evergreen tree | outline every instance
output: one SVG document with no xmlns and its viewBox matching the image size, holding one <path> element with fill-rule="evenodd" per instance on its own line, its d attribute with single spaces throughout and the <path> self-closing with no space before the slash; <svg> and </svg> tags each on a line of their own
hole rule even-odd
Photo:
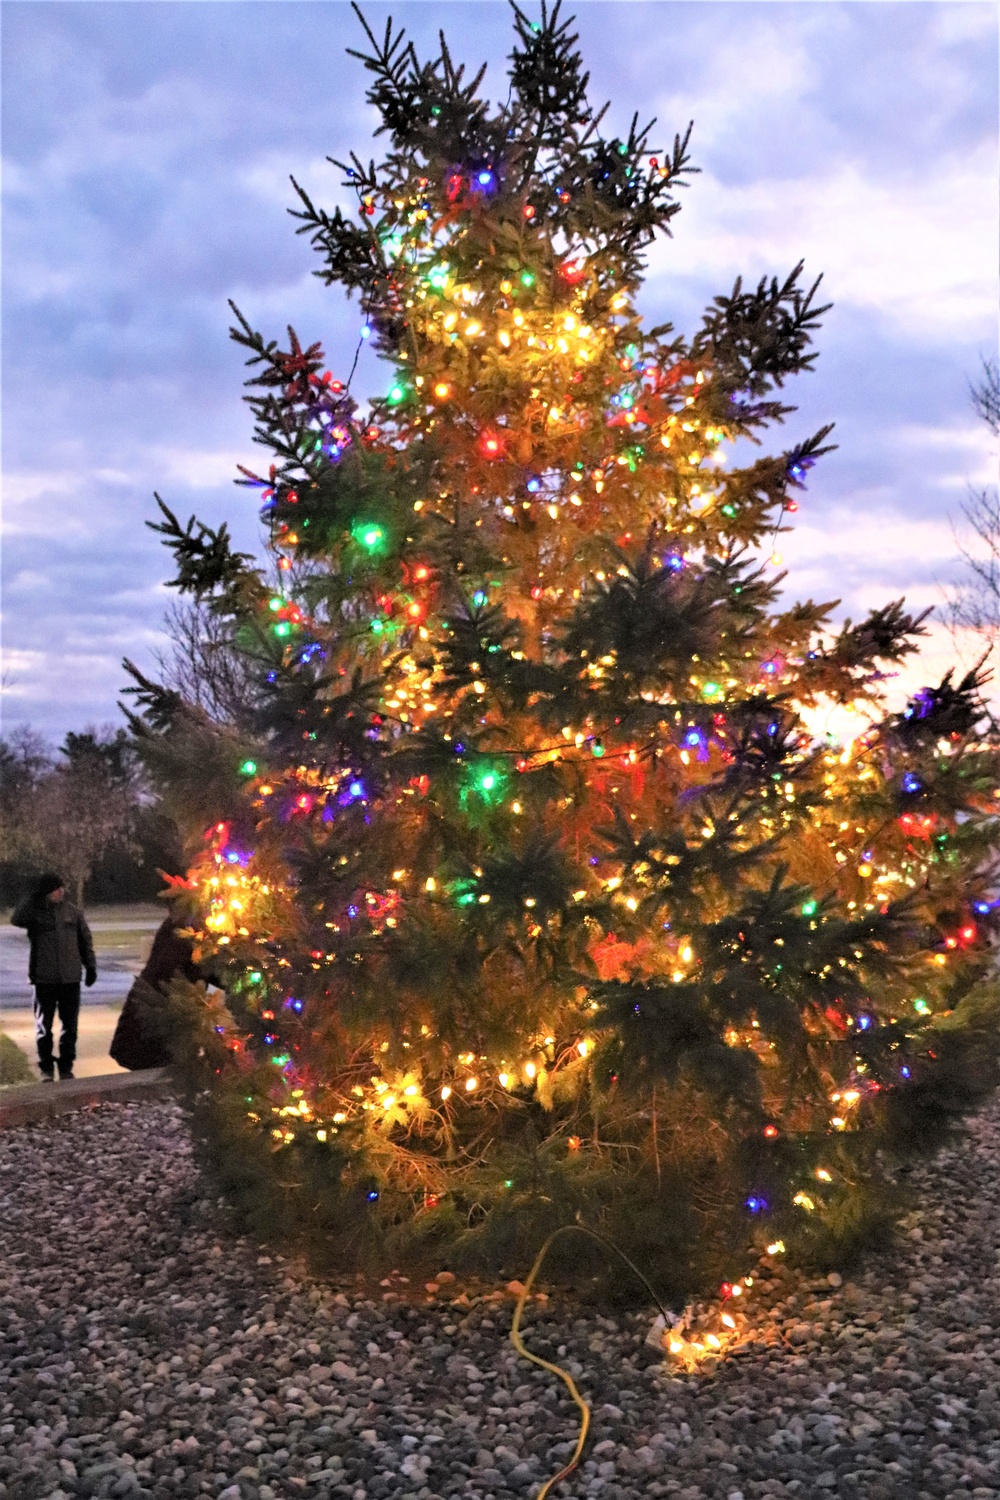
<svg viewBox="0 0 1000 1500">
<path fill-rule="evenodd" d="M 314 344 L 269 342 L 237 311 L 233 338 L 248 351 L 250 406 L 271 466 L 240 481 L 259 491 L 279 586 L 217 531 L 163 509 L 159 528 L 176 561 L 175 586 L 222 621 L 226 640 L 259 674 L 249 719 L 226 728 L 133 670 L 146 755 L 201 844 L 179 896 L 204 952 L 227 973 L 228 1007 L 181 986 L 176 995 L 211 1150 L 259 1224 L 312 1225 L 343 1256 L 421 1240 L 465 1263 L 517 1265 L 549 1229 L 583 1212 L 675 1286 L 701 1268 L 737 1266 L 736 1247 L 783 1237 L 815 1252 L 865 1236 L 878 1212 L 877 1150 L 938 1142 L 945 1123 L 995 1081 L 994 1000 L 983 984 L 994 928 L 996 748 L 985 740 L 977 673 L 921 692 L 898 714 L 885 710 L 885 678 L 917 648 L 923 621 L 897 602 L 835 629 L 829 603 L 787 604 L 770 555 L 831 429 L 800 438 L 779 454 L 726 468 L 722 445 L 754 443 L 792 414 L 785 383 L 811 368 L 822 307 L 800 270 L 716 297 L 693 336 L 643 324 L 636 309 L 647 249 L 678 213 L 689 135 L 654 151 L 649 126 L 605 135 L 569 23 L 545 6 L 536 22 L 515 8 L 507 103 L 492 109 L 446 48 L 425 64 L 391 21 L 361 56 L 388 148 L 381 163 L 341 163 L 358 199 L 358 219 L 320 209 L 300 186 L 295 217 L 323 261 L 317 275 L 359 297 L 366 334 L 387 365 L 385 395 L 361 410 Z M 833 702 L 866 711 L 871 725 L 845 748 L 814 738 L 810 711 Z"/>
</svg>

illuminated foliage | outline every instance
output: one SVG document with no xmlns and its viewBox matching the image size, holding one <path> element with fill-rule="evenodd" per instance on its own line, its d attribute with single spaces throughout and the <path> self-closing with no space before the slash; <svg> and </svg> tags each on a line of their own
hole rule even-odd
<svg viewBox="0 0 1000 1500">
<path fill-rule="evenodd" d="M 179 897 L 228 980 L 230 1019 L 206 1050 L 211 1097 L 239 1108 L 229 1142 L 266 1141 L 272 1168 L 305 1221 L 353 1226 L 344 1243 L 431 1215 L 468 1255 L 499 1225 L 525 1247 L 580 1208 L 682 1268 L 695 1242 L 777 1244 L 873 1173 L 877 1146 L 904 1141 L 906 1119 L 946 1119 L 992 1083 L 993 1057 L 978 1039 L 967 1091 L 936 1092 L 938 1048 L 962 1049 L 956 1006 L 986 972 L 995 924 L 996 752 L 986 733 L 977 674 L 945 681 L 891 714 L 882 700 L 885 673 L 916 650 L 922 620 L 897 603 L 834 630 L 830 605 L 786 603 L 772 553 L 830 429 L 744 467 L 726 467 L 725 448 L 791 415 L 784 384 L 810 367 L 821 308 L 799 272 L 716 298 L 693 338 L 644 326 L 635 308 L 647 246 L 672 223 L 688 163 L 686 134 L 658 153 L 647 129 L 607 140 L 589 103 L 574 36 L 555 8 L 533 23 L 516 10 L 509 102 L 492 110 L 445 52 L 425 66 L 391 24 L 363 57 L 389 146 L 381 164 L 345 163 L 359 215 L 320 209 L 301 188 L 298 220 L 322 259 L 322 278 L 359 296 L 365 338 L 391 367 L 384 397 L 362 412 L 314 345 L 268 343 L 239 315 L 233 337 L 248 350 L 257 438 L 274 456 L 268 472 L 241 481 L 258 489 L 281 589 L 229 550 L 225 533 L 163 515 L 181 587 L 209 601 L 260 668 L 261 700 L 251 736 L 217 725 L 216 819 Z M 141 682 L 149 751 L 180 803 L 208 763 L 181 755 L 193 721 Z M 816 737 L 816 708 L 852 707 L 853 739 Z"/>
</svg>

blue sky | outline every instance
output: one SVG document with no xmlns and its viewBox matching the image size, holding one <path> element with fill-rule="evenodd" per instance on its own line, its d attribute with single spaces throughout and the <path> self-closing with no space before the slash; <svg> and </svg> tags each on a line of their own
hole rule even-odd
<svg viewBox="0 0 1000 1500">
<path fill-rule="evenodd" d="M 154 488 L 180 513 L 228 520 L 243 546 L 259 538 L 251 494 L 232 485 L 236 462 L 254 462 L 239 350 L 228 341 L 228 296 L 268 335 L 293 323 L 305 340 L 322 339 L 335 372 L 350 364 L 359 324 L 356 306 L 311 276 L 316 260 L 288 217 L 290 172 L 328 206 L 343 193 L 327 155 L 372 151 L 363 69 L 343 52 L 360 38 L 350 7 L 335 0 L 233 0 L 229 3 L 69 3 L 8 0 L 2 5 L 3 285 L 3 564 L 4 728 L 28 721 L 52 737 L 89 722 L 114 721 L 124 653 L 149 666 L 160 637 L 168 559 L 142 521 L 152 516 Z M 832 301 L 815 374 L 798 381 L 789 440 L 833 419 L 840 448 L 813 471 L 795 532 L 780 542 L 791 593 L 841 599 L 844 615 L 905 593 L 914 605 L 937 604 L 956 570 L 954 529 L 967 484 L 995 478 L 996 450 L 968 406 L 967 379 L 997 346 L 998 8 L 978 3 L 627 1 L 576 6 L 593 97 L 612 99 L 612 121 L 656 114 L 665 140 L 694 119 L 693 156 L 698 165 L 672 238 L 654 250 L 642 305 L 649 318 L 692 329 L 704 304 L 736 277 L 787 271 L 802 256 Z M 455 54 L 474 66 L 485 60 L 493 97 L 501 93 L 511 30 L 505 4 L 405 3 L 365 7 L 377 27 L 392 9 L 427 53 L 443 23 Z M 928 650 L 925 676 L 939 670 L 952 647 L 941 631 Z"/>
</svg>

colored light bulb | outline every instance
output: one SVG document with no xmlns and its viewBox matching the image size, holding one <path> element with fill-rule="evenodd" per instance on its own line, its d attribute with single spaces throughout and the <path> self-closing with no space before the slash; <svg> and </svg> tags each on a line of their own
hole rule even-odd
<svg viewBox="0 0 1000 1500">
<path fill-rule="evenodd" d="M 352 529 L 352 534 L 356 540 L 369 551 L 374 552 L 381 549 L 386 541 L 386 533 L 380 525 L 370 522 L 358 522 Z"/>
</svg>

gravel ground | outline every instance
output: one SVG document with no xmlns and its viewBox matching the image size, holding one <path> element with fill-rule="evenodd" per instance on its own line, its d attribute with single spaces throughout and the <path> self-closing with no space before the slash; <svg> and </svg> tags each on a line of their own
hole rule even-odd
<svg viewBox="0 0 1000 1500">
<path fill-rule="evenodd" d="M 283 1500 L 300 1495 L 364 1500 L 527 1499 L 573 1447 L 577 1415 L 559 1382 L 519 1360 L 507 1341 L 512 1297 L 456 1299 L 456 1286 L 444 1281 L 434 1296 L 398 1284 L 367 1301 L 308 1281 L 291 1262 L 267 1257 L 245 1241 L 227 1242 L 194 1168 L 181 1113 L 169 1102 L 111 1106 L 0 1134 L 0 1495 L 6 1500 L 60 1500 L 72 1496 L 224 1497 L 228 1500 Z M 613 1318 L 536 1303 L 529 1316 L 528 1343 L 569 1367 L 593 1405 L 594 1423 L 585 1463 L 557 1494 L 628 1500 L 667 1494 L 689 1500 L 759 1496 L 1000 1497 L 1000 1109 L 998 1104 L 972 1124 L 970 1140 L 913 1176 L 924 1205 L 908 1222 L 902 1252 L 839 1287 L 801 1280 L 783 1269 L 755 1295 L 746 1342 L 713 1372 L 676 1376 L 645 1341 L 652 1315 Z"/>
</svg>

